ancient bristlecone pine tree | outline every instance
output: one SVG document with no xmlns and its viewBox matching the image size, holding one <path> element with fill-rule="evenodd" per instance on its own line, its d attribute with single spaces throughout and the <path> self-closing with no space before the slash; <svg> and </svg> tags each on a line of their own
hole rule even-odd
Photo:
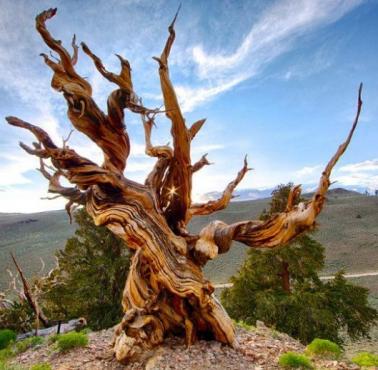
<svg viewBox="0 0 378 370">
<path fill-rule="evenodd" d="M 68 198 L 67 211 L 77 204 L 84 205 L 96 224 L 105 226 L 125 241 L 125 246 L 135 251 L 122 300 L 124 316 L 116 330 L 114 348 L 117 359 L 124 363 L 135 359 L 163 341 L 167 333 L 184 334 L 188 346 L 198 338 L 211 338 L 232 346 L 236 344 L 233 324 L 221 305 L 212 294 L 215 288 L 203 277 L 202 268 L 208 260 L 228 251 L 234 240 L 255 248 L 273 248 L 287 242 L 302 232 L 314 226 L 316 217 L 321 211 L 330 182 L 329 178 L 332 169 L 347 147 L 357 124 L 362 104 L 360 86 L 357 113 L 351 130 L 346 140 L 338 149 L 323 171 L 319 185 L 311 200 L 293 206 L 300 193 L 299 185 L 292 189 L 285 212 L 275 215 L 266 221 L 248 220 L 228 225 L 220 221 L 213 221 L 197 235 L 190 235 L 187 226 L 192 217 L 210 214 L 226 207 L 230 201 L 233 191 L 249 170 L 246 162 L 234 180 L 227 186 L 220 199 L 202 204 L 194 204 L 191 199 L 192 175 L 209 163 L 205 156 L 192 165 L 190 151 L 191 143 L 204 123 L 204 118 L 187 127 L 169 76 L 168 59 L 175 37 L 174 24 L 176 16 L 169 28 L 169 35 L 161 55 L 154 58 L 158 64 L 165 113 L 171 124 L 172 145 L 154 146 L 151 142 L 151 133 L 155 116 L 161 111 L 145 108 L 133 89 L 130 64 L 127 60 L 117 54 L 122 69 L 119 74 L 108 71 L 97 56 L 82 42 L 81 47 L 103 77 L 116 85 L 116 89 L 109 95 L 106 114 L 93 101 L 91 84 L 74 70 L 78 57 L 78 47 L 73 37 L 71 54 L 65 49 L 60 41 L 53 38 L 44 23 L 56 14 L 56 9 L 49 9 L 36 17 L 36 28 L 46 44 L 59 58 L 52 58 L 43 53 L 44 62 L 53 70 L 52 87 L 63 95 L 67 103 L 67 115 L 75 128 L 89 137 L 103 151 L 104 163 L 99 165 L 81 156 L 64 142 L 59 148 L 43 129 L 14 117 L 6 117 L 9 124 L 30 130 L 38 141 L 31 147 L 21 143 L 21 147 L 29 153 L 40 158 L 40 171 L 49 181 L 49 192 Z M 143 185 L 127 179 L 127 162 L 130 151 L 130 140 L 126 129 L 124 113 L 125 108 L 140 116 L 145 134 L 146 154 L 156 158 L 156 163 Z M 62 176 L 75 186 L 65 188 L 60 182 Z M 52 165 L 44 165 L 47 158 Z"/>
</svg>

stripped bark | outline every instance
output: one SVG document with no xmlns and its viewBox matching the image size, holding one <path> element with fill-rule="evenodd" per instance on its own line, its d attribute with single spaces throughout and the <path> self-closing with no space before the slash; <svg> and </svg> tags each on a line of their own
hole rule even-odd
<svg viewBox="0 0 378 370">
<path fill-rule="evenodd" d="M 70 55 L 61 42 L 52 38 L 44 23 L 55 15 L 57 9 L 49 9 L 36 17 L 36 27 L 48 47 L 58 55 L 60 59 L 54 60 L 43 54 L 46 64 L 53 70 L 52 87 L 63 94 L 68 106 L 68 117 L 74 127 L 90 138 L 104 153 L 104 161 L 101 166 L 81 156 L 64 143 L 62 149 L 55 145 L 45 131 L 38 127 L 15 117 L 7 117 L 8 124 L 29 130 L 39 141 L 33 148 L 21 143 L 23 149 L 41 159 L 41 172 L 49 182 L 49 191 L 66 197 L 70 204 L 84 204 L 97 225 L 104 225 L 123 240 L 128 248 L 135 250 L 122 299 L 124 316 L 115 333 L 114 349 L 117 359 L 124 363 L 139 358 L 164 340 L 168 333 L 182 334 L 189 345 L 199 338 L 213 338 L 225 344 L 235 345 L 234 329 L 231 320 L 213 295 L 214 287 L 203 275 L 202 267 L 208 260 L 228 251 L 234 239 L 252 247 L 272 248 L 285 243 L 314 226 L 316 217 L 323 207 L 332 169 L 348 145 L 357 124 L 362 104 L 360 86 L 357 115 L 348 139 L 339 148 L 323 172 L 318 189 L 310 202 L 293 205 L 300 193 L 299 186 L 292 190 L 285 212 L 275 215 L 266 221 L 250 220 L 228 225 L 220 221 L 213 221 L 197 235 L 189 235 L 186 226 L 193 216 L 206 215 L 227 207 L 234 191 L 249 169 L 246 161 L 235 179 L 228 185 L 220 199 L 203 204 L 193 204 L 191 199 L 192 177 L 202 167 L 209 164 L 205 155 L 195 164 L 191 164 L 191 143 L 206 120 L 201 120 L 187 128 L 169 73 L 168 60 L 175 37 L 174 26 L 177 14 L 168 29 L 169 35 L 160 57 L 155 58 L 158 62 L 161 88 L 165 107 L 164 111 L 171 124 L 172 145 L 152 146 L 151 135 L 155 116 L 161 110 L 144 108 L 133 87 L 129 62 L 120 56 L 121 74 L 109 72 L 98 57 L 82 42 L 82 48 L 92 61 L 101 75 L 118 87 L 109 95 L 107 113 L 102 112 L 91 96 L 91 85 L 75 71 L 78 50 L 74 38 L 73 43 L 74 54 Z M 125 123 L 125 108 L 141 116 L 145 134 L 146 154 L 157 159 L 156 163 L 143 185 L 130 180 L 124 174 L 130 150 L 130 142 Z M 74 186 L 70 188 L 61 187 L 59 177 L 63 176 Z M 49 159 L 54 167 L 52 176 L 46 169 L 43 159 Z"/>
<path fill-rule="evenodd" d="M 38 322 L 41 321 L 44 326 L 44 327 L 48 327 L 50 324 L 48 319 L 45 315 L 42 310 L 39 306 L 38 302 L 35 297 L 31 290 L 28 282 L 25 276 L 14 255 L 11 252 L 11 257 L 19 274 L 23 287 L 23 293 L 29 305 L 35 314 L 37 323 L 37 332 L 39 327 Z"/>
</svg>

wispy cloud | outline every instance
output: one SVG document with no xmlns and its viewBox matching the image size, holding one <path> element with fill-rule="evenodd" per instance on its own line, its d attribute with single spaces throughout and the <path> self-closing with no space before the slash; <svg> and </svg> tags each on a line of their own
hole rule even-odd
<svg viewBox="0 0 378 370">
<path fill-rule="evenodd" d="M 11 154 L 7 153 L 7 154 L 4 153 L 0 155 L 0 161 L 2 164 L 0 167 L 0 186 L 6 186 L 13 185 L 26 184 L 32 182 L 25 176 L 25 172 L 36 167 L 36 161 L 34 157 L 29 156 L 25 158 Z"/>
<path fill-rule="evenodd" d="M 188 112 L 236 87 L 243 82 L 262 73 L 263 69 L 284 53 L 295 48 L 300 37 L 319 27 L 332 23 L 360 4 L 363 0 L 276 0 L 262 5 L 252 24 L 245 25 L 247 30 L 239 40 L 233 37 L 231 43 L 213 44 L 214 36 L 203 34 L 209 30 L 201 24 L 193 8 L 187 7 L 180 18 L 176 28 L 181 28 L 172 51 L 171 69 L 177 92 L 184 111 Z M 149 57 L 159 54 L 166 38 L 166 26 L 169 22 L 167 13 L 174 12 L 176 5 L 171 2 L 140 0 L 97 0 L 95 5 L 90 7 L 77 1 L 68 1 L 61 4 L 58 16 L 49 23 L 49 28 L 68 48 L 73 31 L 77 31 L 78 41 L 85 40 L 103 60 L 108 69 L 116 72 L 119 68 L 118 61 L 113 54 L 117 52 L 130 59 L 133 68 L 136 91 L 142 95 L 148 103 L 162 100 L 157 73 L 157 65 Z M 0 110 L 2 116 L 13 114 L 37 124 L 46 129 L 57 144 L 61 144 L 61 138 L 69 132 L 69 124 L 65 117 L 65 105 L 61 96 L 50 88 L 51 72 L 38 57 L 38 53 L 47 50 L 34 28 L 34 17 L 45 6 L 47 2 L 36 3 L 25 0 L 16 1 L 4 0 L 0 20 L 0 85 L 3 95 Z M 28 132 L 3 125 L 0 129 L 0 181 L 2 210 L 7 204 L 12 209 L 11 199 L 24 203 L 25 210 L 49 209 L 59 207 L 50 202 L 41 203 L 38 198 L 46 194 L 47 184 L 43 181 L 32 184 L 28 172 L 38 166 L 37 159 L 22 153 L 17 144 L 19 138 L 29 143 L 34 139 Z M 211 166 L 197 174 L 194 184 L 194 192 L 207 192 L 227 184 L 235 175 L 238 169 L 231 166 L 217 174 L 222 166 L 222 146 L 212 137 L 198 142 L 193 148 L 194 157 L 214 150 L 213 158 L 221 167 Z M 133 125 L 133 119 L 128 113 L 127 120 L 132 142 L 131 153 L 126 175 L 142 182 L 155 161 L 145 156 L 141 124 Z M 101 107 L 106 107 L 106 98 L 114 86 L 103 79 L 94 68 L 90 60 L 80 53 L 78 71 L 92 83 L 95 99 Z M 103 161 L 101 151 L 83 135 L 75 132 L 69 144 L 82 155 L 99 163 Z M 282 174 L 277 171 L 259 172 L 250 176 L 245 180 L 260 186 L 274 186 Z M 339 170 L 345 181 L 352 173 L 367 183 L 369 176 L 361 177 L 375 162 Z M 298 180 L 317 178 L 321 170 L 319 165 L 298 170 L 296 174 Z M 293 78 L 308 68 L 305 64 L 287 71 L 287 78 Z M 328 63 L 326 50 L 319 53 L 317 66 L 321 68 Z M 160 135 L 154 132 L 154 144 L 166 143 Z M 211 41 L 205 46 L 197 41 L 206 39 Z M 151 20 L 145 21 L 145 13 L 151 14 Z M 196 39 L 190 29 L 196 29 Z M 14 26 L 16 18 L 18 27 Z M 82 19 L 89 20 L 83 24 Z"/>
<path fill-rule="evenodd" d="M 340 186 L 357 186 L 360 188 L 365 188 L 371 191 L 378 189 L 378 159 L 373 159 L 360 162 L 348 164 L 340 167 L 336 167 L 333 171 L 331 180 L 336 182 Z M 306 166 L 294 172 L 292 177 L 297 181 L 309 185 L 316 184 L 320 177 L 320 175 L 324 165 L 317 165 L 313 166 Z"/>
<path fill-rule="evenodd" d="M 321 165 L 316 165 L 314 166 L 306 166 L 298 170 L 294 173 L 295 176 L 299 178 L 303 178 L 307 176 L 310 176 L 316 174 L 321 170 L 323 166 Z"/>
<path fill-rule="evenodd" d="M 378 171 L 378 159 L 375 159 L 371 160 L 367 160 L 362 162 L 354 163 L 343 166 L 338 170 L 341 172 L 350 172 L 352 173 L 370 171 Z"/>
<path fill-rule="evenodd" d="M 232 88 L 238 84 L 256 75 L 271 62 L 279 56 L 293 47 L 296 38 L 317 27 L 337 21 L 352 9 L 361 4 L 362 0 L 336 0 L 332 1 L 324 0 L 315 1 L 311 0 L 285 0 L 276 2 L 265 10 L 257 22 L 253 24 L 248 33 L 237 48 L 232 52 L 225 50 L 218 53 L 207 52 L 202 45 L 196 45 L 190 49 L 200 83 L 195 88 L 182 85 L 178 87 L 177 91 L 185 111 L 191 111 L 198 105 Z"/>
</svg>

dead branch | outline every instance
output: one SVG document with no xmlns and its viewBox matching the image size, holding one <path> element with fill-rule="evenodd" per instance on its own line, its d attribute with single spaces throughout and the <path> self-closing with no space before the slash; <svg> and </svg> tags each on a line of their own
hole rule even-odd
<svg viewBox="0 0 378 370">
<path fill-rule="evenodd" d="M 247 172 L 251 170 L 248 166 L 247 157 L 245 157 L 244 162 L 243 168 L 238 172 L 237 177 L 233 181 L 228 184 L 221 197 L 217 200 L 212 200 L 206 203 L 202 204 L 192 204 L 189 211 L 191 217 L 195 215 L 207 215 L 227 207 L 233 195 L 233 192 L 237 186 L 242 180 Z"/>
<path fill-rule="evenodd" d="M 49 321 L 40 308 L 37 301 L 31 291 L 29 284 L 26 279 L 24 275 L 22 270 L 16 260 L 15 256 L 11 252 L 11 256 L 14 263 L 21 279 L 23 286 L 23 291 L 28 303 L 34 312 L 36 316 L 37 320 L 41 321 L 45 327 L 49 327 Z"/>
</svg>

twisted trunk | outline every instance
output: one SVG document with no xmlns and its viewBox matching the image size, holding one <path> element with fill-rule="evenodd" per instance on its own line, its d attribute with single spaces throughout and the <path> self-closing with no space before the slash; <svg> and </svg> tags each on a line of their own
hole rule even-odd
<svg viewBox="0 0 378 370">
<path fill-rule="evenodd" d="M 204 278 L 201 268 L 189 255 L 187 241 L 182 237 L 174 234 L 161 214 L 149 191 L 140 187 L 133 189 L 133 198 L 128 198 L 128 194 L 119 194 L 117 198 L 98 187 L 93 187 L 88 195 L 87 209 L 97 225 L 105 225 L 118 236 L 124 240 L 126 245 L 136 251 L 133 257 L 122 300 L 123 309 L 126 314 L 116 330 L 115 343 L 115 352 L 118 360 L 125 363 L 131 360 L 138 358 L 163 341 L 166 333 L 171 332 L 185 335 L 186 342 L 189 346 L 199 337 L 213 338 L 223 343 L 234 345 L 234 331 L 232 323 L 220 304 L 212 294 L 214 289 L 210 282 Z M 133 184 L 128 184 L 128 192 Z"/>
</svg>

